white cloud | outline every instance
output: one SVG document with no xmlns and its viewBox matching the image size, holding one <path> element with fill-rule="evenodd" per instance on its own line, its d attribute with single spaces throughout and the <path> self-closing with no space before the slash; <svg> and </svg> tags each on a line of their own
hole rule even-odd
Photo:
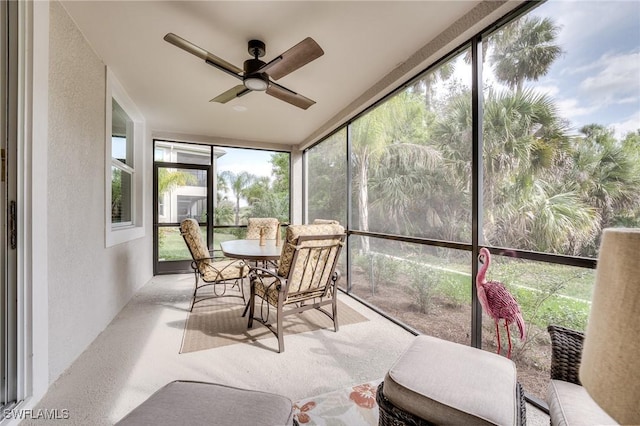
<svg viewBox="0 0 640 426">
<path fill-rule="evenodd" d="M 560 116 L 570 118 L 582 116 L 590 114 L 598 110 L 600 106 L 598 105 L 589 105 L 575 98 L 568 98 L 566 99 L 558 99 L 556 103 L 558 110 Z"/>
<path fill-rule="evenodd" d="M 554 85 L 546 85 L 542 84 L 544 85 L 535 85 L 535 89 L 537 93 L 541 93 L 546 95 L 548 96 L 555 97 L 559 92 L 560 94 L 560 89 L 558 86 Z"/>
<path fill-rule="evenodd" d="M 638 70 L 638 65 L 640 62 L 640 52 L 634 52 L 623 54 L 605 54 L 599 59 L 597 63 L 600 67 L 600 71 L 595 75 L 584 79 L 580 84 L 580 90 L 586 95 L 607 104 L 617 103 L 621 97 L 624 100 L 634 96 L 640 92 L 640 76 Z"/>
<path fill-rule="evenodd" d="M 623 138 L 626 134 L 630 132 L 634 132 L 640 129 L 640 109 L 634 113 L 628 119 L 621 122 L 616 123 L 612 123 L 609 127 L 614 129 L 615 136 L 619 139 Z"/>
<path fill-rule="evenodd" d="M 629 1 L 590 1 L 585 8 L 580 1 L 551 1 L 544 4 L 533 13 L 543 16 L 552 16 L 561 29 L 557 40 L 564 50 L 568 51 L 585 44 L 585 36 L 599 34 L 618 27 L 623 23 L 632 21 L 637 18 L 639 9 L 637 0 Z M 589 28 L 585 30 L 585 23 L 589 23 Z"/>
</svg>

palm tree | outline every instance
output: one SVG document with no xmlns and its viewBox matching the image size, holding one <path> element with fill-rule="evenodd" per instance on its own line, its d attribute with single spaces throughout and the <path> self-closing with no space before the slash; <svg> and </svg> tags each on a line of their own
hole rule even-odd
<svg viewBox="0 0 640 426">
<path fill-rule="evenodd" d="M 192 174 L 179 170 L 172 170 L 165 168 L 158 168 L 158 196 L 160 196 L 175 189 L 180 186 L 184 186 L 197 183 L 197 178 Z"/>
<path fill-rule="evenodd" d="M 490 191 L 496 187 L 498 182 L 517 176 L 523 185 L 530 184 L 537 172 L 551 166 L 558 150 L 567 146 L 566 128 L 559 116 L 554 102 L 547 95 L 539 94 L 532 90 L 527 89 L 520 92 L 497 92 L 489 90 L 485 96 L 483 126 L 484 181 L 486 186 Z M 489 200 L 497 201 L 494 195 L 490 194 Z"/>
<path fill-rule="evenodd" d="M 425 74 L 412 85 L 412 90 L 423 95 L 426 108 L 430 110 L 435 110 L 434 99 L 435 90 L 437 82 L 448 80 L 454 74 L 455 68 L 453 61 L 450 61 Z"/>
<path fill-rule="evenodd" d="M 347 190 L 346 138 L 346 128 L 330 136 L 321 143 L 310 149 L 307 154 L 308 196 L 308 219 L 327 218 L 336 219 L 342 221 L 346 220 Z"/>
<path fill-rule="evenodd" d="M 244 197 L 246 189 L 256 180 L 256 176 L 245 171 L 241 172 L 237 174 L 231 171 L 223 171 L 220 176 L 226 183 L 233 193 L 236 199 L 235 210 L 235 225 L 238 226 L 240 221 L 240 199 Z"/>
<path fill-rule="evenodd" d="M 404 166 L 410 164 L 416 167 L 428 167 L 433 168 L 440 158 L 433 149 L 419 142 L 427 139 L 425 119 L 427 115 L 421 97 L 410 90 L 406 90 L 387 101 L 353 123 L 351 128 L 352 144 L 351 160 L 355 171 L 354 187 L 357 192 L 357 199 L 359 227 L 362 231 L 369 231 L 369 195 L 370 167 L 380 170 L 380 164 L 383 160 L 388 161 L 394 161 Z M 362 249 L 365 253 L 369 251 L 369 239 L 365 236 L 362 240 Z M 393 194 L 398 191 L 391 191 L 385 199 L 389 202 L 394 202 Z M 393 209 L 397 214 L 399 209 Z"/>
<path fill-rule="evenodd" d="M 220 197 L 218 193 L 216 206 L 214 210 L 214 225 L 227 225 L 232 223 L 234 219 L 234 204 L 225 198 L 224 199 Z"/>
<path fill-rule="evenodd" d="M 585 136 L 576 138 L 570 160 L 566 179 L 578 190 L 587 204 L 596 208 L 599 214 L 599 227 L 604 228 L 616 225 L 618 218 L 622 218 L 636 216 L 635 221 L 639 220 L 640 206 L 640 146 L 633 143 L 633 138 L 629 136 L 624 141 L 618 141 L 614 136 L 612 131 L 601 125 L 591 124 L 581 128 L 580 132 Z M 583 255 L 595 255 L 599 242 L 596 238 L 590 246 L 585 248 Z"/>
<path fill-rule="evenodd" d="M 547 73 L 551 65 L 561 54 L 562 50 L 555 42 L 560 29 L 550 18 L 544 18 L 528 15 L 505 26 L 489 38 L 489 43 L 492 48 L 490 59 L 494 66 L 496 77 L 511 88 L 519 92 L 523 89 L 523 83 L 526 79 L 535 81 Z"/>
<path fill-rule="evenodd" d="M 583 246 L 593 240 L 600 230 L 597 211 L 582 200 L 579 193 L 568 188 L 561 182 L 549 183 L 542 179 L 536 179 L 530 187 L 525 189 L 516 182 L 503 190 L 511 195 L 509 201 L 494 207 L 496 211 L 494 222 L 495 233 L 500 236 L 499 243 L 507 247 L 515 247 L 537 251 L 578 255 Z"/>
</svg>

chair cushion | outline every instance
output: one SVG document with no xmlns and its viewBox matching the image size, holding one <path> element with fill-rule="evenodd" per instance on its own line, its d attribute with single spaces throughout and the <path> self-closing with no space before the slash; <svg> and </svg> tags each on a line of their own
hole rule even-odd
<svg viewBox="0 0 640 426">
<path fill-rule="evenodd" d="M 344 227 L 338 224 L 314 224 L 310 225 L 290 225 L 287 229 L 285 241 L 279 262 L 278 275 L 284 277 L 288 277 L 295 250 L 295 247 L 298 243 L 298 239 L 300 236 L 323 235 L 333 235 L 344 234 Z M 329 240 L 328 244 L 336 243 L 332 240 Z M 314 241 L 314 245 L 318 243 L 318 241 Z"/>
<path fill-rule="evenodd" d="M 279 395 L 263 392 L 240 389 L 217 384 L 199 382 L 179 381 L 174 381 L 161 388 L 116 424 L 123 426 L 130 425 L 148 426 L 201 425 L 288 425 L 292 424 L 292 401 L 285 397 Z"/>
<path fill-rule="evenodd" d="M 206 271 L 206 266 L 211 264 L 211 262 L 208 258 L 211 256 L 201 234 L 200 227 L 197 221 L 191 218 L 189 218 L 182 221 L 180 226 L 181 232 L 186 243 L 194 260 L 201 259 L 207 259 L 198 262 L 199 273 L 204 274 Z"/>
<path fill-rule="evenodd" d="M 220 260 L 222 261 L 209 262 L 200 269 L 204 271 L 201 276 L 203 281 L 210 282 L 237 279 L 241 278 L 247 275 L 248 268 L 243 268 L 243 263 L 237 260 Z"/>
<path fill-rule="evenodd" d="M 547 399 L 551 424 L 560 426 L 577 425 L 614 425 L 618 423 L 603 411 L 589 395 L 585 388 L 576 384 L 559 380 L 551 380 L 548 387 Z"/>
<path fill-rule="evenodd" d="M 253 283 L 256 295 L 268 301 L 271 305 L 276 306 L 278 305 L 278 296 L 279 290 L 276 283 L 278 281 L 276 278 L 265 276 L 258 279 L 255 279 Z"/>
<path fill-rule="evenodd" d="M 455 343 L 428 336 L 421 335 L 417 337 L 391 368 L 384 379 L 384 396 L 396 406 L 416 416 L 436 424 L 477 424 L 514 425 L 518 423 L 519 413 L 519 403 L 516 390 L 517 381 L 515 364 L 507 358 L 468 346 Z"/>
</svg>

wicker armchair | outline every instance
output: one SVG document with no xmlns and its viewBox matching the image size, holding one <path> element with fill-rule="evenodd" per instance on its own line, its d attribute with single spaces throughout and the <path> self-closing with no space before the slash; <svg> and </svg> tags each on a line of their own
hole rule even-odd
<svg viewBox="0 0 640 426">
<path fill-rule="evenodd" d="M 219 297 L 240 297 L 246 303 L 243 285 L 243 278 L 247 276 L 248 271 L 243 261 L 227 259 L 223 256 L 215 256 L 213 251 L 209 251 L 202 237 L 199 224 L 196 220 L 190 218 L 182 221 L 180 227 L 181 233 L 193 259 L 191 264 L 195 277 L 195 286 L 190 311 L 192 311 L 196 303 Z M 199 290 L 205 287 L 211 287 L 211 291 L 199 295 Z M 228 286 L 238 289 L 236 291 L 229 291 Z"/>
<path fill-rule="evenodd" d="M 582 386 L 579 378 L 579 374 L 584 336 L 582 332 L 551 324 L 547 329 L 551 338 L 552 349 L 550 374 L 551 378 L 547 394 L 547 401 L 549 405 L 549 412 L 551 425 L 605 425 L 618 424 L 597 405 Z"/>
<path fill-rule="evenodd" d="M 551 380 L 560 380 L 580 385 L 579 372 L 582 350 L 584 339 L 584 333 L 559 326 L 551 325 L 547 328 L 550 335 L 552 347 L 551 368 Z"/>
</svg>

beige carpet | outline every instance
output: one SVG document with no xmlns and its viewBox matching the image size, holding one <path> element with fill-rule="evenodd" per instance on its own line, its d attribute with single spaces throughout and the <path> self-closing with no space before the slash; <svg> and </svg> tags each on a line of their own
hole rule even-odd
<svg viewBox="0 0 640 426">
<path fill-rule="evenodd" d="M 258 321 L 254 321 L 253 329 L 247 329 L 247 317 L 241 317 L 245 306 L 235 301 L 229 301 L 229 299 L 217 299 L 197 305 L 187 318 L 180 353 L 194 352 L 239 343 L 253 343 L 259 340 L 269 338 L 275 338 L 274 334 Z M 324 314 L 312 308 L 302 314 L 290 315 L 284 318 L 284 338 L 288 335 L 323 329 L 333 330 L 333 322 Z M 342 302 L 338 301 L 338 326 L 342 327 L 351 324 L 367 321 L 365 317 Z M 272 308 L 270 315 L 270 322 L 275 322 L 275 312 Z M 277 350 L 277 341 L 273 348 Z M 330 305 L 324 308 L 331 309 Z M 257 310 L 259 305 L 255 305 Z"/>
</svg>

